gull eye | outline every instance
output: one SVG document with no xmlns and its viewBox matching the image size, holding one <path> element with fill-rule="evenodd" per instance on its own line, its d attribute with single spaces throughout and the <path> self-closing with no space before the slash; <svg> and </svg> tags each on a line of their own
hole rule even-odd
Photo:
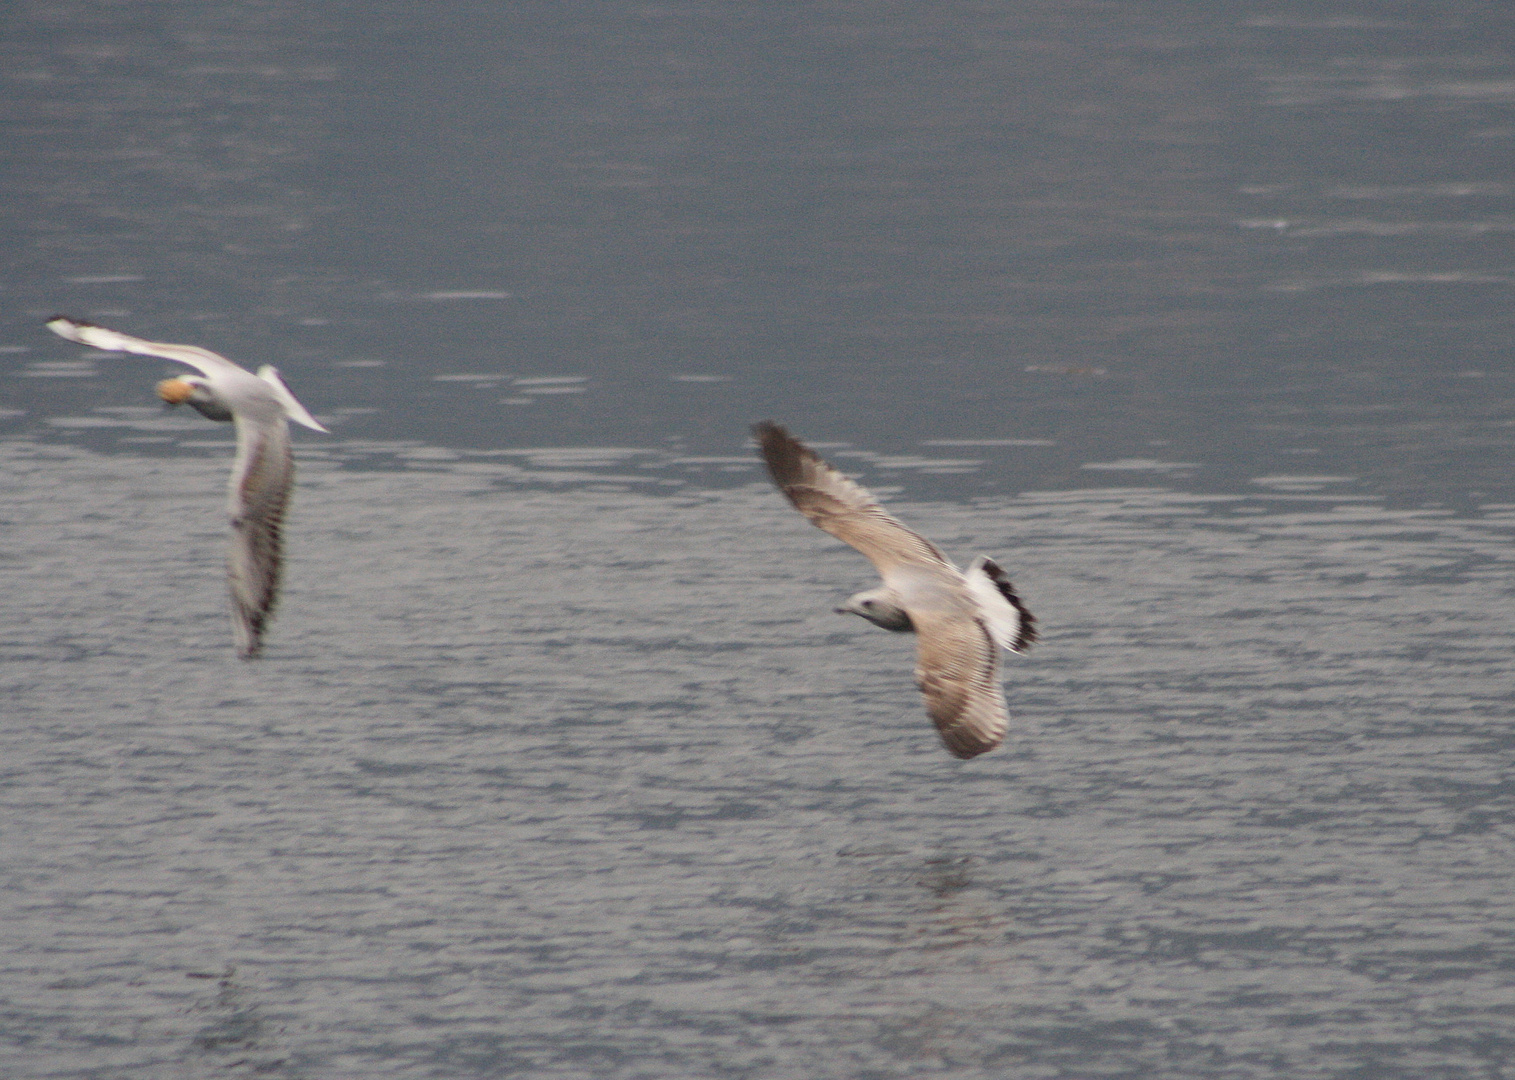
<svg viewBox="0 0 1515 1080">
<path fill-rule="evenodd" d="M 870 609 L 874 606 L 875 602 L 870 599 L 862 602 L 861 606 L 865 608 L 870 608 Z"/>
</svg>

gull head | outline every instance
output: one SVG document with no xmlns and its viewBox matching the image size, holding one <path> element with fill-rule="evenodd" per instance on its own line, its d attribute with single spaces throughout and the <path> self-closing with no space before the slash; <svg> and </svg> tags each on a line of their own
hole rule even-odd
<svg viewBox="0 0 1515 1080">
<path fill-rule="evenodd" d="M 158 396 L 169 405 L 187 404 L 209 419 L 225 422 L 233 420 L 233 413 L 210 388 L 206 380 L 193 376 L 164 379 L 156 385 Z"/>
<path fill-rule="evenodd" d="M 849 598 L 845 604 L 835 609 L 837 614 L 855 614 L 885 629 L 897 632 L 912 632 L 914 628 L 907 611 L 899 602 L 896 594 L 890 588 L 885 587 L 858 593 Z"/>
</svg>

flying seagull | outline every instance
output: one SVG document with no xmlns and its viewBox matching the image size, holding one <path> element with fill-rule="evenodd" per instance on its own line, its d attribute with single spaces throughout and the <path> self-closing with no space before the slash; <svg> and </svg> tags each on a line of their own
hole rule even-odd
<svg viewBox="0 0 1515 1080">
<path fill-rule="evenodd" d="M 64 316 L 55 316 L 45 325 L 68 340 L 104 350 L 160 357 L 188 365 L 199 373 L 164 380 L 157 385 L 158 394 L 168 404 L 187 404 L 212 420 L 235 423 L 237 450 L 230 480 L 228 512 L 231 526 L 228 571 L 233 626 L 239 655 L 246 660 L 257 656 L 277 599 L 281 567 L 281 525 L 294 482 L 294 464 L 287 421 L 291 420 L 318 431 L 327 432 L 290 393 L 275 367 L 264 365 L 256 375 L 217 354 L 194 346 L 150 342 Z"/>
<path fill-rule="evenodd" d="M 936 546 L 888 514 L 867 491 L 841 474 L 778 424 L 765 420 L 752 429 L 774 482 L 808 521 L 860 551 L 882 576 L 883 586 L 854 595 L 836 612 L 856 614 L 888 630 L 918 634 L 918 657 L 915 675 L 928 711 L 950 753 L 968 759 L 997 747 L 1006 733 L 1008 718 L 1000 677 L 1000 648 L 1021 653 L 1037 639 L 1033 616 L 1017 596 L 1005 572 L 994 561 L 979 555 L 965 572 L 958 569 Z"/>
</svg>

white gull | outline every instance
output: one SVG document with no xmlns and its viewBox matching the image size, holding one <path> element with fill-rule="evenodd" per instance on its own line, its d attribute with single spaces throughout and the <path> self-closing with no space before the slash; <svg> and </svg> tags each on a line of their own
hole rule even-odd
<svg viewBox="0 0 1515 1080">
<path fill-rule="evenodd" d="M 160 357 L 188 365 L 201 374 L 165 380 L 158 385 L 158 394 L 169 404 L 188 404 L 212 420 L 234 422 L 238 447 L 229 484 L 230 547 L 228 557 L 228 581 L 232 604 L 232 621 L 239 655 L 248 660 L 258 655 L 276 603 L 282 564 L 281 526 L 295 478 L 288 419 L 318 431 L 327 432 L 290 393 L 274 367 L 265 365 L 255 374 L 216 354 L 194 346 L 151 342 L 63 316 L 55 316 L 46 326 L 63 338 L 99 349 Z"/>
<path fill-rule="evenodd" d="M 888 630 L 918 634 L 918 656 L 915 676 L 928 711 L 950 753 L 968 759 L 998 746 L 1007 731 L 1008 717 L 1000 676 L 1000 649 L 1021 653 L 1036 640 L 1035 620 L 1014 591 L 1004 571 L 994 561 L 979 555 L 965 572 L 957 568 L 936 546 L 884 511 L 870 493 L 841 474 L 778 424 L 765 420 L 752 429 L 773 479 L 790 501 L 811 523 L 857 549 L 868 558 L 883 579 L 882 587 L 855 594 L 837 612 L 856 614 Z"/>
</svg>

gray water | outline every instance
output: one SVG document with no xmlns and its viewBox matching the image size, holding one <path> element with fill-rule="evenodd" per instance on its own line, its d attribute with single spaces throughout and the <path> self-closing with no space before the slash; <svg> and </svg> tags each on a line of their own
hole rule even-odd
<svg viewBox="0 0 1515 1080">
<path fill-rule="evenodd" d="M 1515 1075 L 1510 616 L 1511 448 L 1512 17 L 1484 4 L 1205 5 L 186 4 L 14 6 L 0 27 L 6 96 L 0 360 L 0 799 L 0 1071 L 7 1077 L 1128 1077 L 1489 1078 Z M 768 415 L 790 424 L 958 558 L 999 557 L 1045 628 L 1042 643 L 1007 666 L 1013 732 L 999 751 L 964 764 L 942 751 L 911 683 L 911 642 L 829 613 L 869 568 L 795 515 L 756 468 L 745 426 Z M 39 327 L 56 310 L 278 366 L 333 436 L 302 432 L 285 597 L 263 661 L 234 660 L 221 579 L 228 430 L 154 405 L 151 384 L 173 365 L 80 350 Z"/>
</svg>

